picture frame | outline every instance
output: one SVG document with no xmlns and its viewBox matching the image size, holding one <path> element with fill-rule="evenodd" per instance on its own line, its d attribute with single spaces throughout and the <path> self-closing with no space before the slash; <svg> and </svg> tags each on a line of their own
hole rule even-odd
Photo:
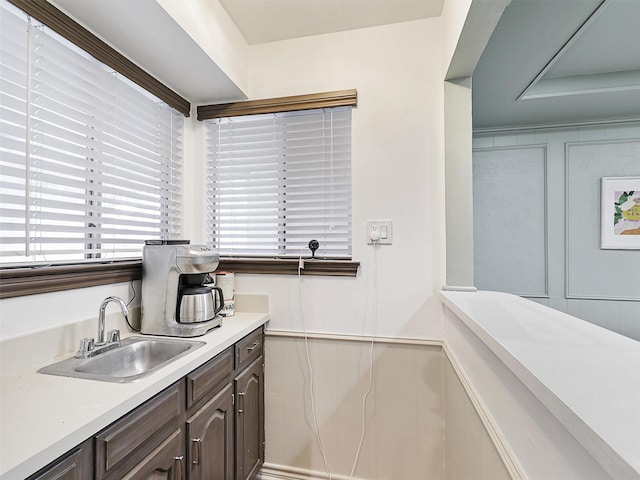
<svg viewBox="0 0 640 480">
<path fill-rule="evenodd" d="M 601 185 L 601 249 L 640 249 L 640 176 L 632 176 L 628 177 L 603 177 Z"/>
</svg>

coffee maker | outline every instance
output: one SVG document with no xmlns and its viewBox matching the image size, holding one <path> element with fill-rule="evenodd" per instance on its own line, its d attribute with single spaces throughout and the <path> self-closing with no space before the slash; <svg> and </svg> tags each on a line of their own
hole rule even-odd
<svg viewBox="0 0 640 480">
<path fill-rule="evenodd" d="M 141 311 L 141 333 L 148 334 L 181 337 L 193 337 L 203 335 L 212 329 L 221 325 L 223 319 L 218 314 L 225 304 L 221 288 L 208 284 L 212 281 L 209 274 L 215 270 L 219 263 L 219 253 L 205 246 L 193 245 L 187 240 L 150 240 L 145 242 L 142 264 L 143 268 Z"/>
</svg>

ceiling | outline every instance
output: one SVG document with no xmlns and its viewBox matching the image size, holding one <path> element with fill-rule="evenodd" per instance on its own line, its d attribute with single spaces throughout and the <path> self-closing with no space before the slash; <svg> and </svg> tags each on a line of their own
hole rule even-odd
<svg viewBox="0 0 640 480">
<path fill-rule="evenodd" d="M 249 44 L 265 43 L 274 41 L 383 25 L 440 16 L 444 0 L 219 0 Z"/>
<path fill-rule="evenodd" d="M 624 118 L 640 118 L 640 0 L 512 0 L 505 10 L 473 74 L 473 121 L 475 130 L 526 125 L 575 123 Z"/>
</svg>

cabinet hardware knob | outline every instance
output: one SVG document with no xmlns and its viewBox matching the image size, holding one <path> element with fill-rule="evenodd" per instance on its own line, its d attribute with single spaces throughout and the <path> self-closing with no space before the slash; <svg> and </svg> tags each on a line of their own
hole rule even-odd
<svg viewBox="0 0 640 480">
<path fill-rule="evenodd" d="M 192 439 L 192 445 L 196 448 L 192 449 L 192 455 L 193 457 L 192 464 L 196 465 L 200 464 L 201 453 L 202 447 L 202 442 L 200 438 L 194 438 L 196 439 Z"/>
<path fill-rule="evenodd" d="M 184 456 L 176 456 L 174 458 L 175 476 L 172 476 L 172 480 L 175 478 L 175 480 L 184 480 L 184 471 L 183 466 Z"/>
</svg>

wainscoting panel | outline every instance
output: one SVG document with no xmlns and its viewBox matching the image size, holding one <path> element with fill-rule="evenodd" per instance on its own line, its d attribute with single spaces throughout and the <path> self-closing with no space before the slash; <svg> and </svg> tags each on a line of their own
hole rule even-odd
<svg viewBox="0 0 640 480">
<path fill-rule="evenodd" d="M 445 480 L 510 480 L 512 477 L 507 470 L 490 437 L 451 363 L 449 358 L 445 358 L 445 433 Z"/>
<path fill-rule="evenodd" d="M 521 284 L 532 280 L 526 276 L 539 271 L 529 266 L 530 261 L 539 264 L 540 248 L 522 251 L 515 257 L 510 249 L 499 243 L 492 245 L 493 254 L 486 254 L 487 244 L 478 237 L 474 250 L 475 281 L 478 288 L 518 294 L 640 341 L 640 290 L 637 277 L 640 270 L 640 250 L 600 250 L 600 177 L 640 175 L 640 120 L 591 125 L 524 129 L 475 133 L 474 138 L 474 166 L 498 155 L 513 155 L 511 162 L 504 162 L 511 168 L 518 169 L 517 159 L 530 154 L 535 165 L 540 161 L 532 156 L 544 148 L 546 155 L 546 212 L 547 298 L 527 294 Z M 492 215 L 503 214 L 500 210 L 492 211 L 493 205 L 474 201 L 474 230 L 482 232 L 488 228 L 478 223 L 491 224 Z M 512 215 L 509 235 L 519 239 L 523 228 L 527 228 L 527 218 Z M 474 193 L 489 190 L 494 186 L 480 185 L 480 177 L 474 177 Z M 521 172 L 505 173 L 517 177 L 531 171 L 533 167 L 525 163 Z M 505 270 L 502 265 L 508 262 L 513 266 Z M 484 181 L 492 181 L 490 175 L 484 175 Z M 543 207 L 539 204 L 533 211 L 538 211 Z M 499 256 L 489 262 L 490 255 Z M 541 201 L 533 196 L 530 201 Z"/>
<path fill-rule="evenodd" d="M 525 296 L 548 297 L 546 232 L 547 228 L 546 173 L 546 146 L 528 146 L 523 147 L 505 147 L 474 150 L 473 178 L 474 186 L 474 267 L 476 287 L 485 290 L 498 290 Z"/>
<path fill-rule="evenodd" d="M 604 250 L 600 248 L 601 177 L 609 177 L 640 176 L 640 140 L 625 141 L 592 142 L 586 143 L 568 143 L 566 151 L 567 240 L 567 298 L 576 298 L 616 300 L 633 300 L 640 301 L 640 287 L 638 283 L 638 273 L 640 269 L 640 250 Z"/>
<path fill-rule="evenodd" d="M 330 478 L 349 478 L 361 439 L 363 398 L 369 387 L 371 342 L 365 339 L 311 338 L 306 342 L 301 333 L 294 336 L 267 332 L 265 357 L 266 361 L 265 397 L 266 465 L 263 478 Z M 441 345 L 400 341 L 374 343 L 373 356 L 372 387 L 366 401 L 366 431 L 353 478 L 366 479 L 438 480 L 443 478 L 443 357 Z M 309 369 L 305 344 L 307 344 L 312 373 Z M 316 420 L 322 447 L 320 451 L 316 429 Z M 311 385 L 313 389 L 313 403 L 311 399 Z"/>
</svg>

